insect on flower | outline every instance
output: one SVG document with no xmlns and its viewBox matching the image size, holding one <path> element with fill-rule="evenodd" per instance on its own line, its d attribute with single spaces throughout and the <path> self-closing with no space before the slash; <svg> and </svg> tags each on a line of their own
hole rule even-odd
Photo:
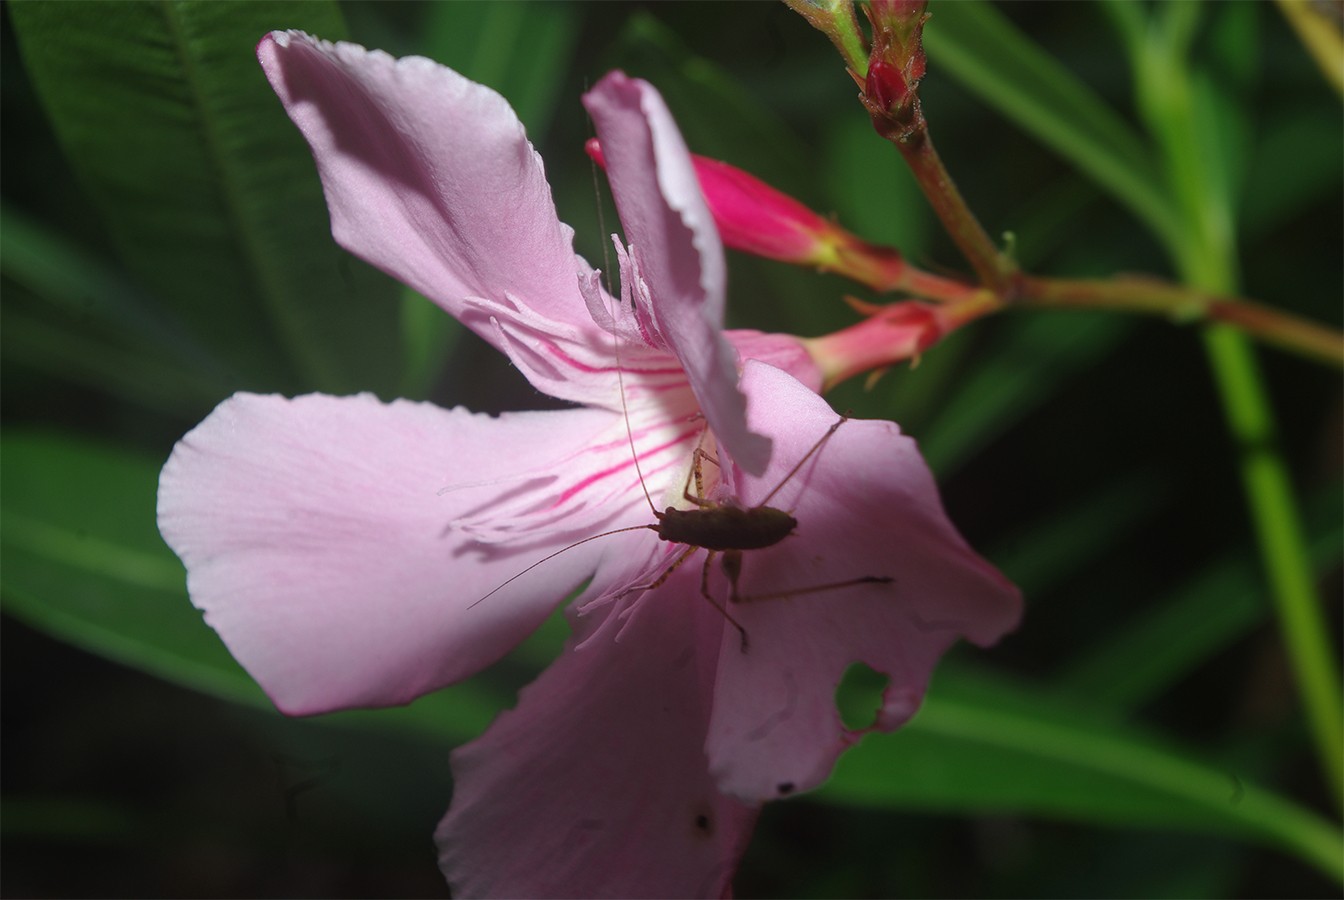
<svg viewBox="0 0 1344 900">
<path fill-rule="evenodd" d="M 680 496 L 694 506 L 684 510 L 670 505 L 660 512 L 655 506 L 640 470 L 640 485 L 656 522 L 606 531 L 570 544 L 527 567 L 471 605 L 476 605 L 549 560 L 581 544 L 616 534 L 645 529 L 655 531 L 661 540 L 684 547 L 653 581 L 628 587 L 623 594 L 659 588 L 684 563 L 700 549 L 706 550 L 699 591 L 739 633 L 743 652 L 748 648 L 747 631 L 710 590 L 710 574 L 715 557 L 721 557 L 721 566 L 730 583 L 729 604 L 806 595 L 858 585 L 892 583 L 893 577 L 866 575 L 850 579 L 744 596 L 738 592 L 744 551 L 763 549 L 776 545 L 794 533 L 799 523 L 791 513 L 768 504 L 802 469 L 849 418 L 842 414 L 760 502 L 747 508 L 732 496 L 715 500 L 705 492 L 704 462 L 720 468 L 718 459 L 702 447 L 708 431 L 702 431 Z M 635 468 L 639 471 L 639 461 L 626 414 L 626 426 Z M 689 491 L 694 480 L 695 494 Z"/>
</svg>

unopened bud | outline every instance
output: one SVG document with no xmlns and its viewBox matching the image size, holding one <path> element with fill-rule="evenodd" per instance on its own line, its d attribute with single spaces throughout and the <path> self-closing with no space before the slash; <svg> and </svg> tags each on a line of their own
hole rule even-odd
<svg viewBox="0 0 1344 900">
<path fill-rule="evenodd" d="M 692 154 L 692 162 L 706 202 L 725 246 L 758 256 L 835 272 L 880 291 L 890 290 L 900 284 L 905 264 L 897 250 L 868 243 L 791 197 L 731 164 Z M 599 166 L 605 163 L 597 139 L 589 139 L 584 148 Z"/>
<path fill-rule="evenodd" d="M 863 99 L 877 130 L 887 138 L 906 138 L 923 127 L 917 90 L 926 68 L 926 59 L 922 44 L 922 29 L 928 17 L 925 0 L 873 0 L 866 9 L 873 29 L 872 46 Z"/>
<path fill-rule="evenodd" d="M 920 354 L 952 329 L 941 307 L 915 301 L 904 301 L 883 308 L 863 321 L 835 333 L 803 341 L 824 379 L 824 389 L 828 389 L 858 374 L 886 368 L 903 361 L 917 360 Z"/>
<path fill-rule="evenodd" d="M 982 289 L 967 294 L 959 300 L 937 304 L 909 301 L 878 305 L 846 297 L 851 306 L 869 318 L 850 327 L 823 337 L 802 340 L 823 378 L 825 391 L 857 374 L 881 371 L 903 361 L 917 362 L 921 354 L 957 328 L 1002 308 L 1003 304 L 990 290 Z"/>
</svg>

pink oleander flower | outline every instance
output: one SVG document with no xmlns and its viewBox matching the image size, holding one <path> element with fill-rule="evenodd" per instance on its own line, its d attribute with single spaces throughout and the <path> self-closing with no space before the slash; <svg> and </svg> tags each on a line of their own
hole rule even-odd
<svg viewBox="0 0 1344 900">
<path fill-rule="evenodd" d="M 571 593 L 585 586 L 568 611 L 573 633 L 562 654 L 480 738 L 453 752 L 454 797 L 437 834 L 441 866 L 456 896 L 720 896 L 726 893 L 762 801 L 819 785 L 855 734 L 844 729 L 832 699 L 845 667 L 859 660 L 891 676 L 875 728 L 894 729 L 916 711 L 934 662 L 959 636 L 989 644 L 1018 621 L 1016 590 L 966 545 L 943 514 L 934 484 L 913 443 L 888 422 L 848 421 L 771 502 L 798 517 L 797 534 L 747 556 L 740 581 L 745 595 L 877 574 L 895 581 L 734 606 L 752 642 L 744 653 L 736 630 L 701 596 L 698 558 L 647 590 L 681 549 L 642 529 L 582 543 L 509 582 L 532 562 L 601 531 L 653 522 L 631 451 L 631 438 L 654 503 L 679 506 L 694 450 L 703 440 L 720 465 L 704 465 L 709 496 L 757 503 L 837 419 L 815 392 L 820 378 L 797 338 L 723 331 L 724 255 L 682 139 L 660 97 L 649 84 L 611 72 L 584 99 L 603 145 L 628 245 L 618 245 L 623 306 L 607 295 L 557 219 L 541 162 L 503 98 L 434 63 L 278 31 L 262 40 L 257 53 L 275 91 L 313 149 L 339 243 L 422 292 L 506 354 L 537 389 L 576 403 L 575 409 L 490 416 L 371 397 L 234 395 L 180 441 L 161 473 L 159 528 L 186 565 L 191 599 L 281 710 L 298 716 L 349 707 L 399 704 L 478 672 L 513 648 Z M 724 575 L 713 570 L 710 586 L 726 597 Z"/>
</svg>

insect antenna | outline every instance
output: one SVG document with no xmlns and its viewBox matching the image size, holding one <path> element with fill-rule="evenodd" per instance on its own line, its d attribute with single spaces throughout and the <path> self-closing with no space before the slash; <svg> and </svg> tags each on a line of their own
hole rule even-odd
<svg viewBox="0 0 1344 900">
<path fill-rule="evenodd" d="M 646 486 L 634 440 L 624 390 L 623 369 L 619 356 L 619 337 L 616 317 L 611 314 L 612 348 L 618 383 L 618 387 L 627 439 L 642 491 L 652 513 L 657 517 L 658 513 Z M 595 205 L 600 235 L 607 235 L 597 162 L 590 158 L 590 162 L 595 198 Z M 603 274 L 608 295 L 612 297 L 620 309 L 622 303 L 613 290 L 609 252 L 607 241 L 602 240 L 603 262 Z"/>
<path fill-rule="evenodd" d="M 766 507 L 770 501 L 797 473 L 803 466 L 829 439 L 849 418 L 849 414 L 842 414 L 829 428 L 825 434 L 797 462 L 778 484 L 758 503 L 756 507 Z"/>
<path fill-rule="evenodd" d="M 497 586 L 485 595 L 468 605 L 468 610 L 475 607 L 511 583 L 542 564 L 568 551 L 588 542 L 620 533 L 646 529 L 656 530 L 656 526 L 646 524 L 625 527 L 604 532 L 576 541 L 552 553 L 528 566 Z"/>
</svg>

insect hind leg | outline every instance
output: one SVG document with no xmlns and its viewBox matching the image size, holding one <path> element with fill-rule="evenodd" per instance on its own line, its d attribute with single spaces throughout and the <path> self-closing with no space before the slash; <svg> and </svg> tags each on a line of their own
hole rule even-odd
<svg viewBox="0 0 1344 900">
<path fill-rule="evenodd" d="M 742 652 L 746 652 L 748 648 L 748 637 L 745 628 L 730 614 L 725 606 L 714 598 L 709 589 L 709 579 L 711 568 L 714 558 L 718 555 L 718 551 L 708 551 L 702 571 L 701 582 L 701 594 L 739 632 Z M 740 571 L 740 561 L 741 551 L 724 551 L 724 570 L 730 572 L 730 581 L 731 587 L 730 602 L 735 601 L 737 597 L 736 576 L 730 568 L 729 558 L 737 557 L 736 570 Z"/>
<path fill-rule="evenodd" d="M 791 589 L 744 596 L 734 593 L 732 600 L 736 602 L 752 602 L 764 600 L 781 599 L 790 597 L 823 592 L 868 584 L 888 584 L 893 583 L 895 579 L 889 576 L 863 576 L 840 581 Z"/>
<path fill-rule="evenodd" d="M 726 607 L 711 595 L 708 584 L 710 568 L 714 559 L 718 555 L 717 551 L 707 551 L 707 556 L 702 570 L 700 591 L 703 597 L 739 632 L 742 651 L 746 652 L 748 645 L 747 631 L 728 611 Z M 652 581 L 646 584 L 630 586 L 623 591 L 622 595 L 637 591 L 655 589 L 665 583 L 676 570 L 682 566 L 700 547 L 688 544 L 665 569 Z M 735 580 L 732 589 L 732 599 L 737 600 Z M 725 555 L 734 554 L 740 556 L 740 552 L 730 551 Z"/>
</svg>

